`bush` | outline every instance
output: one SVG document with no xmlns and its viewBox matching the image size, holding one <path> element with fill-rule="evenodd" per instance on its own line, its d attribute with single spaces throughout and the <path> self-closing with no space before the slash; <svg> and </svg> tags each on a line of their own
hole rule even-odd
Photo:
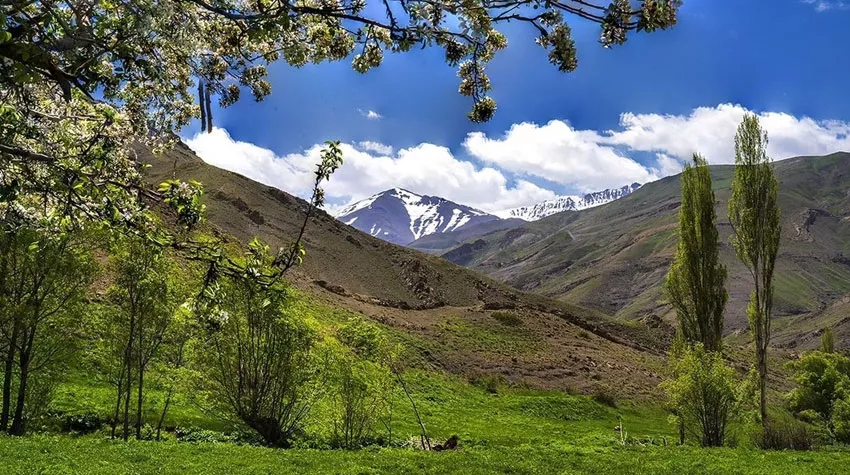
<svg viewBox="0 0 850 475">
<path fill-rule="evenodd" d="M 508 326 L 514 327 L 522 325 L 522 320 L 517 314 L 513 312 L 501 311 L 495 311 L 491 313 L 491 317 L 495 319 L 502 324 Z"/>
<path fill-rule="evenodd" d="M 794 371 L 793 381 L 799 385 L 787 396 L 791 409 L 795 412 L 801 412 L 807 410 L 815 411 L 826 421 L 831 419 L 832 409 L 836 401 L 841 398 L 850 388 L 850 359 L 836 353 L 827 353 L 819 351 L 805 353 L 800 360 L 789 363 L 788 367 Z"/>
<path fill-rule="evenodd" d="M 815 434 L 806 423 L 799 421 L 788 415 L 784 414 L 782 415 L 775 415 L 768 418 L 766 426 L 762 427 L 755 431 L 753 438 L 753 443 L 756 447 L 767 450 L 810 450 L 814 448 L 815 444 Z"/>
<path fill-rule="evenodd" d="M 699 437 L 702 446 L 723 446 L 726 436 L 727 422 L 737 408 L 735 372 L 723 362 L 722 355 L 718 352 L 706 351 L 700 343 L 694 346 L 682 348 L 673 363 L 673 371 L 674 379 L 663 383 L 678 422 L 682 423 L 687 431 Z"/>
<path fill-rule="evenodd" d="M 839 442 L 850 443 L 850 359 L 840 354 L 817 351 L 805 353 L 800 360 L 790 363 L 789 367 L 795 372 L 793 379 L 798 385 L 787 397 L 791 410 L 801 418 L 819 422 L 825 431 Z"/>
<path fill-rule="evenodd" d="M 597 387 L 592 396 L 593 400 L 603 405 L 613 408 L 617 408 L 617 403 L 615 397 L 609 388 L 599 386 L 601 387 Z"/>
<path fill-rule="evenodd" d="M 473 384 L 481 388 L 491 394 L 498 394 L 501 387 L 508 386 L 510 383 L 502 374 L 487 374 L 475 377 L 472 381 Z"/>
<path fill-rule="evenodd" d="M 846 444 L 850 444 L 850 397 L 845 397 L 836 401 L 833 408 L 831 423 L 832 422 L 834 436 L 837 441 Z"/>
</svg>

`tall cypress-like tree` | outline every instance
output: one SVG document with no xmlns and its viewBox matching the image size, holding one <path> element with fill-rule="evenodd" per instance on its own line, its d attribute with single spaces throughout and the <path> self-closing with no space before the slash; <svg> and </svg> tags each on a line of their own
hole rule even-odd
<svg viewBox="0 0 850 475">
<path fill-rule="evenodd" d="M 753 279 L 754 286 L 747 312 L 754 338 L 757 368 L 759 376 L 760 414 L 763 425 L 767 424 L 766 390 L 767 374 L 767 353 L 770 337 L 773 290 L 772 282 L 781 234 L 780 213 L 778 202 L 778 184 L 771 159 L 766 154 L 768 139 L 767 133 L 760 127 L 758 117 L 753 114 L 746 114 L 738 129 L 735 139 L 736 164 L 729 207 L 729 216 L 733 229 L 732 241 L 738 258 L 746 265 Z"/>
<path fill-rule="evenodd" d="M 682 201 L 679 213 L 679 241 L 676 256 L 666 281 L 666 292 L 677 313 L 681 335 L 688 344 L 702 343 L 706 350 L 715 352 L 721 350 L 724 319 L 723 314 L 728 295 L 724 287 L 727 271 L 719 260 L 719 237 L 716 225 L 715 198 L 710 171 L 705 159 L 694 153 L 694 166 L 687 165 L 681 177 L 682 191 Z"/>
</svg>

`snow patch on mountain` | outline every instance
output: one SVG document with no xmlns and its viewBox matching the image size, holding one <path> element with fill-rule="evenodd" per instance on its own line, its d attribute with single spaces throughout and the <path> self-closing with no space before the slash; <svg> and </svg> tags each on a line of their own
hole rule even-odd
<svg viewBox="0 0 850 475">
<path fill-rule="evenodd" d="M 417 194 L 401 188 L 395 188 L 372 196 L 346 207 L 337 214 L 337 219 L 371 235 L 399 244 L 407 244 L 426 235 L 453 231 L 465 226 L 500 219 L 495 216 L 473 208 L 455 203 L 443 198 Z"/>
<path fill-rule="evenodd" d="M 610 189 L 589 193 L 584 195 L 562 196 L 533 205 L 510 209 L 495 213 L 502 218 L 517 218 L 529 221 L 535 221 L 554 214 L 566 211 L 577 211 L 603 205 L 628 195 L 640 188 L 641 184 L 634 183 L 618 188 Z"/>
</svg>

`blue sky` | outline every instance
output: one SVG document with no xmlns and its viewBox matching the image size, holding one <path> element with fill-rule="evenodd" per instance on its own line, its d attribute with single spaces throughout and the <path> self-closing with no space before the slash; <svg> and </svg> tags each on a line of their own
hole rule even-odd
<svg viewBox="0 0 850 475">
<path fill-rule="evenodd" d="M 350 145 L 354 160 L 345 176 L 329 187 L 332 204 L 338 205 L 367 196 L 392 182 L 381 174 L 399 175 L 399 186 L 420 187 L 418 191 L 470 202 L 491 211 L 562 194 L 620 185 L 632 179 L 644 181 L 675 172 L 693 151 L 701 151 L 715 163 L 729 162 L 734 124 L 745 109 L 762 114 L 775 143 L 771 150 L 777 159 L 800 153 L 827 153 L 844 146 L 850 117 L 850 61 L 844 50 L 850 18 L 850 2 L 810 0 L 684 0 L 677 27 L 665 32 L 632 35 L 625 45 L 606 50 L 598 43 L 599 26 L 568 16 L 578 48 L 579 67 L 566 75 L 547 63 L 546 52 L 533 43 L 533 33 L 527 25 L 509 25 L 503 30 L 510 44 L 488 67 L 499 109 L 491 122 L 474 125 L 465 117 L 471 103 L 456 93 L 458 82 L 454 69 L 443 63 L 441 50 L 414 50 L 405 54 L 388 55 L 381 67 L 361 76 L 345 62 L 293 68 L 281 63 L 269 68 L 273 92 L 262 104 L 247 99 L 226 110 L 215 110 L 217 133 L 188 140 L 204 159 L 299 194 L 303 191 L 302 174 L 322 141 L 339 140 Z M 471 186 L 462 176 L 451 186 L 438 186 L 434 181 L 450 181 L 466 172 L 475 183 L 494 187 L 489 197 L 484 185 L 472 195 L 462 190 Z M 452 173 L 416 169 L 415 159 L 447 164 Z M 621 123 L 624 113 L 633 118 L 630 127 Z M 624 166 L 609 154 L 628 160 Z M 183 131 L 187 140 L 197 131 Z M 686 131 L 695 137 L 676 137 Z M 501 178 L 487 175 L 492 168 Z M 633 172 L 611 174 L 611 169 Z"/>
</svg>

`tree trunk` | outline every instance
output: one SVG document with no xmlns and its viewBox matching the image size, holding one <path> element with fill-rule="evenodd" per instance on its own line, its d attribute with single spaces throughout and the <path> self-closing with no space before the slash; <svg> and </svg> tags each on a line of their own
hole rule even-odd
<svg viewBox="0 0 850 475">
<path fill-rule="evenodd" d="M 679 446 L 680 445 L 684 445 L 685 443 L 685 429 L 684 420 L 680 417 L 679 416 L 678 421 Z"/>
<path fill-rule="evenodd" d="M 207 129 L 206 108 L 204 100 L 204 90 L 203 81 L 199 79 L 198 84 L 198 94 L 200 110 L 201 132 L 203 132 Z"/>
<path fill-rule="evenodd" d="M 139 323 L 138 340 L 138 377 L 137 400 L 136 427 L 136 439 L 141 440 L 141 433 L 143 414 L 143 387 L 145 364 L 144 364 L 143 341 L 143 333 L 142 322 L 140 318 Z"/>
<path fill-rule="evenodd" d="M 10 418 L 11 400 L 12 385 L 14 373 L 15 354 L 17 345 L 18 335 L 20 331 L 20 318 L 15 317 L 10 340 L 4 364 L 4 376 L 2 398 L 2 410 L 0 410 L 0 430 L 4 431 L 7 430 Z"/>
<path fill-rule="evenodd" d="M 111 424 L 111 438 L 115 440 L 116 434 L 116 430 L 118 425 L 123 391 L 124 377 L 125 367 L 122 361 L 122 365 L 116 387 L 117 394 L 117 398 L 114 412 Z"/>
<path fill-rule="evenodd" d="M 26 399 L 26 394 L 28 386 L 29 368 L 35 331 L 34 330 L 28 335 L 24 332 L 23 340 L 25 340 L 21 346 L 19 354 L 19 381 L 15 412 L 9 432 L 12 435 L 23 435 L 25 430 L 24 412 Z"/>
<path fill-rule="evenodd" d="M 211 93 L 209 84 L 208 83 L 204 89 L 204 103 L 203 107 L 207 108 L 206 109 L 207 132 L 211 134 L 213 126 L 212 117 L 210 93 Z"/>
<path fill-rule="evenodd" d="M 156 433 L 156 439 L 157 441 L 161 440 L 161 430 L 168 410 L 171 402 L 174 386 L 173 388 L 173 384 L 168 390 L 161 414 L 157 424 Z"/>
<path fill-rule="evenodd" d="M 763 429 L 768 429 L 768 420 L 766 394 L 766 386 L 768 374 L 767 373 L 767 347 L 761 346 L 759 353 L 758 369 L 759 375 L 760 403 L 760 413 Z M 763 336 L 762 342 L 764 342 L 764 338 Z"/>
<path fill-rule="evenodd" d="M 135 334 L 135 313 L 131 312 L 128 342 L 125 351 L 125 364 L 127 369 L 124 392 L 123 423 L 123 430 L 122 439 L 127 440 L 129 436 L 129 410 L 132 379 L 132 357 L 133 345 Z"/>
</svg>

